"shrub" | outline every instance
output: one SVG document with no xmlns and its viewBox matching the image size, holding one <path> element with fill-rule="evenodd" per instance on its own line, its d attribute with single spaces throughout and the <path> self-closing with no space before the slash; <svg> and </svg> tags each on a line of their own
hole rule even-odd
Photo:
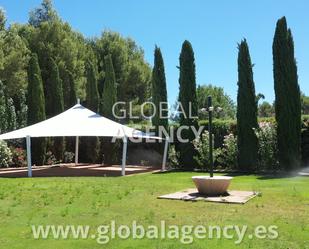
<svg viewBox="0 0 309 249">
<path fill-rule="evenodd" d="M 213 150 L 213 156 L 215 165 L 220 167 L 233 169 L 237 168 L 237 141 L 235 136 L 231 133 L 228 135 L 224 136 L 223 143 L 222 147 Z M 204 131 L 201 136 L 201 138 L 198 138 L 193 141 L 195 148 L 198 152 L 198 156 L 195 158 L 198 164 L 201 169 L 208 169 L 210 165 L 209 158 L 209 135 L 208 131 Z"/>
<path fill-rule="evenodd" d="M 64 151 L 64 163 L 72 163 L 74 159 L 75 155 L 73 152 L 66 151 L 65 153 Z"/>
<path fill-rule="evenodd" d="M 255 130 L 259 143 L 258 154 L 259 152 L 259 169 L 270 170 L 277 170 L 279 169 L 279 165 L 277 155 L 277 139 L 276 126 L 274 123 L 266 122 L 260 122 L 259 124 L 259 128 Z"/>
<path fill-rule="evenodd" d="M 309 129 L 309 115 L 303 115 L 302 118 L 302 129 Z"/>
<path fill-rule="evenodd" d="M 259 124 L 259 128 L 255 131 L 259 141 L 259 165 L 261 169 L 268 169 L 277 170 L 279 166 L 277 156 L 277 140 L 276 127 L 273 123 L 267 122 L 260 122 Z"/>
<path fill-rule="evenodd" d="M 11 147 L 12 157 L 12 166 L 15 167 L 25 167 L 27 164 L 26 153 L 24 149 L 19 147 L 15 148 L 16 147 Z"/>
<path fill-rule="evenodd" d="M 47 151 L 45 156 L 46 160 L 46 165 L 53 165 L 57 163 L 57 160 L 55 156 L 51 151 Z"/>
<path fill-rule="evenodd" d="M 169 147 L 168 158 L 168 162 L 169 166 L 176 168 L 179 167 L 179 163 L 178 158 L 179 158 L 179 154 L 176 150 L 174 145 L 170 145 Z"/>
<path fill-rule="evenodd" d="M 276 124 L 276 122 L 275 117 L 261 117 L 263 118 L 259 118 L 258 121 L 259 123 L 264 122 L 270 123 L 274 125 Z"/>
<path fill-rule="evenodd" d="M 231 133 L 236 134 L 236 120 L 224 120 L 215 119 L 212 123 L 212 129 L 214 136 L 214 148 L 218 148 L 223 146 L 222 145 L 224 141 L 224 137 L 229 134 Z M 208 120 L 203 120 L 199 121 L 199 126 L 204 126 L 206 131 L 207 129 L 208 131 Z"/>
<path fill-rule="evenodd" d="M 215 151 L 217 164 L 224 168 L 235 169 L 239 168 L 238 167 L 237 152 L 237 139 L 235 135 L 231 133 L 224 137 L 223 146 Z"/>
<path fill-rule="evenodd" d="M 9 147 L 8 147 L 6 142 L 2 140 L 0 140 L 0 167 L 9 167 L 12 163 L 12 153 Z"/>
<path fill-rule="evenodd" d="M 308 128 L 302 130 L 302 149 L 301 147 L 302 155 L 302 162 L 303 166 L 308 166 L 309 164 L 309 121 L 308 124 Z"/>
<path fill-rule="evenodd" d="M 205 169 L 209 168 L 210 164 L 209 159 L 209 133 L 208 131 L 204 131 L 201 135 L 201 137 L 194 140 L 193 139 L 193 144 L 199 155 L 195 156 L 195 160 L 197 161 L 198 165 L 201 169 Z"/>
</svg>

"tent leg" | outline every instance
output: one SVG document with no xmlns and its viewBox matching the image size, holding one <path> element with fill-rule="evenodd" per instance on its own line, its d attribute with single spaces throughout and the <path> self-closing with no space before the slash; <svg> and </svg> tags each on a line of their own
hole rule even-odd
<svg viewBox="0 0 309 249">
<path fill-rule="evenodd" d="M 168 151 L 169 137 L 166 137 L 164 151 L 163 158 L 162 167 L 161 171 L 165 171 L 166 169 L 167 153 Z"/>
<path fill-rule="evenodd" d="M 28 173 L 28 177 L 32 177 L 32 166 L 31 151 L 31 141 L 30 136 L 26 136 L 26 141 L 27 153 L 27 157 Z"/>
<path fill-rule="evenodd" d="M 123 146 L 122 161 L 122 176 L 125 176 L 126 159 L 127 151 L 127 137 L 124 137 L 123 140 Z"/>
<path fill-rule="evenodd" d="M 80 137 L 76 136 L 75 149 L 75 164 L 77 165 L 78 164 L 79 154 L 79 138 Z"/>
</svg>

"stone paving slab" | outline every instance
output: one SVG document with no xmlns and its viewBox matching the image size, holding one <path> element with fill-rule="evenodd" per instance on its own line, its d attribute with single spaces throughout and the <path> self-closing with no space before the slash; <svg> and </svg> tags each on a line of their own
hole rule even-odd
<svg viewBox="0 0 309 249">
<path fill-rule="evenodd" d="M 199 201 L 216 202 L 221 203 L 240 204 L 244 204 L 259 194 L 258 192 L 250 191 L 245 191 L 229 190 L 225 195 L 219 196 L 206 196 L 199 194 L 195 188 L 192 188 L 169 194 L 164 195 L 157 197 L 160 199 L 178 200 L 187 201 Z"/>
</svg>

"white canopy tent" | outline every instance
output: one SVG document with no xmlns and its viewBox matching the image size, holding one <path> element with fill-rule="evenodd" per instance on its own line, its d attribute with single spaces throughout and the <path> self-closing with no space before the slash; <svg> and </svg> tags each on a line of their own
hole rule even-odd
<svg viewBox="0 0 309 249">
<path fill-rule="evenodd" d="M 127 144 L 128 138 L 142 138 L 162 140 L 162 138 L 149 135 L 140 131 L 123 125 L 101 116 L 93 112 L 79 104 L 76 105 L 64 112 L 54 117 L 30 126 L 17 130 L 0 135 L 0 140 L 14 139 L 21 138 L 26 138 L 27 152 L 28 176 L 32 176 L 31 145 L 31 137 L 64 137 L 71 136 L 76 137 L 75 159 L 75 163 L 78 164 L 79 137 L 85 136 L 108 137 L 123 138 L 122 169 L 122 175 L 125 175 L 126 158 L 127 150 Z M 165 170 L 167 156 L 168 142 L 168 138 L 166 138 L 162 166 L 162 170 Z"/>
</svg>

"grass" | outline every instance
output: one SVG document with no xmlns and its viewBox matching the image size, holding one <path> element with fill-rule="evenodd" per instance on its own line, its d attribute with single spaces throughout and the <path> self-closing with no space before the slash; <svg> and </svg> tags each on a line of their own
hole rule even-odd
<svg viewBox="0 0 309 249">
<path fill-rule="evenodd" d="M 167 248 L 190 248 L 194 249 L 207 248 L 309 248 L 309 178 L 303 177 L 264 179 L 258 176 L 238 176 L 233 179 L 230 189 L 261 191 L 262 195 L 253 199 L 244 205 L 234 205 L 199 202 L 188 202 L 164 200 L 158 200 L 156 196 L 193 187 L 190 177 L 194 173 L 169 173 L 165 174 L 148 174 L 117 178 L 93 177 L 10 179 L 0 179 L 0 248 L 92 248 Z M 61 239 L 57 240 L 52 238 L 35 240 L 32 235 L 31 225 L 47 224 L 62 225 L 90 225 L 93 234 L 97 225 L 110 224 L 110 220 L 115 220 L 117 224 L 132 224 L 133 219 L 146 226 L 153 224 L 158 226 L 161 220 L 165 220 L 167 224 L 184 225 L 247 225 L 250 233 L 258 225 L 274 225 L 278 226 L 279 239 L 249 239 L 247 235 L 241 244 L 235 245 L 234 240 L 228 239 L 207 239 L 201 240 L 195 239 L 192 244 L 183 246 L 177 239 L 148 240 L 120 239 L 111 240 L 107 245 L 97 244 L 95 239 Z"/>
</svg>

